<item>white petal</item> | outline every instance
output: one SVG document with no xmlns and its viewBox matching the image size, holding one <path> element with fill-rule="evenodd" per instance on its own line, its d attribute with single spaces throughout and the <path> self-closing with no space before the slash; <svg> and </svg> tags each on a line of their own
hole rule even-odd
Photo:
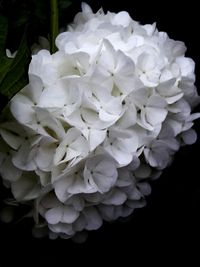
<svg viewBox="0 0 200 267">
<path fill-rule="evenodd" d="M 166 150 L 166 148 L 162 148 L 162 147 L 154 151 L 151 151 L 148 155 L 144 149 L 144 153 L 147 160 L 152 167 L 159 167 L 157 168 L 162 169 L 166 167 L 169 162 L 169 154 Z"/>
<path fill-rule="evenodd" d="M 36 173 L 40 178 L 41 185 L 45 187 L 51 184 L 51 173 L 49 172 L 44 172 L 40 170 L 35 170 Z"/>
<path fill-rule="evenodd" d="M 121 25 L 125 27 L 126 27 L 130 24 L 131 20 L 130 16 L 129 16 L 128 12 L 124 11 L 120 11 L 122 12 L 117 13 L 112 20 L 112 23 L 115 25 Z"/>
<path fill-rule="evenodd" d="M 111 114 L 102 109 L 100 109 L 99 114 L 99 118 L 103 121 L 108 121 L 115 122 L 117 118 L 120 118 L 118 116 Z"/>
<path fill-rule="evenodd" d="M 109 128 L 108 132 L 107 130 L 107 136 L 108 134 L 109 138 L 118 138 L 120 140 L 125 139 L 129 139 L 133 137 L 134 133 L 132 130 L 122 128 L 117 126 L 118 127 L 113 127 Z"/>
<path fill-rule="evenodd" d="M 19 179 L 11 184 L 11 189 L 14 196 L 17 200 L 29 200 L 34 199 L 38 197 L 40 193 L 40 187 L 38 183 L 38 179 L 36 175 L 32 173 L 24 173 L 24 175 Z"/>
<path fill-rule="evenodd" d="M 182 123 L 178 121 L 172 119 L 168 119 L 168 122 L 172 128 L 174 132 L 174 136 L 178 135 L 182 130 Z"/>
<path fill-rule="evenodd" d="M 75 140 L 69 145 L 70 149 L 76 151 L 77 154 L 84 156 L 88 154 L 88 149 L 89 151 L 87 140 L 80 134 L 78 138 L 75 139 L 77 140 Z"/>
<path fill-rule="evenodd" d="M 117 75 L 128 77 L 129 75 L 130 77 L 134 75 L 135 69 L 135 65 L 132 59 L 126 55 L 121 51 L 118 51 L 117 54 L 117 62 L 116 71 Z"/>
<path fill-rule="evenodd" d="M 109 197 L 102 202 L 102 203 L 108 205 L 121 205 L 125 202 L 127 198 L 126 194 L 122 191 L 118 189 L 114 189 L 108 196 Z"/>
<path fill-rule="evenodd" d="M 153 36 L 151 35 L 155 32 L 156 28 L 156 23 L 151 24 L 153 25 L 149 24 L 147 24 L 142 27 L 145 29 L 145 30 L 148 36 Z"/>
<path fill-rule="evenodd" d="M 178 150 L 180 147 L 179 141 L 174 138 L 170 138 L 166 139 L 160 140 L 160 145 L 162 146 L 163 144 L 170 149 L 175 151 L 179 151 Z"/>
<path fill-rule="evenodd" d="M 45 86 L 53 84 L 57 79 L 58 78 L 58 74 L 53 64 L 52 60 L 52 56 L 51 56 L 49 51 L 42 49 L 44 50 L 40 50 L 37 54 L 32 56 L 32 58 L 31 62 L 29 66 L 29 74 L 32 74 L 36 76 L 40 77 Z"/>
<path fill-rule="evenodd" d="M 76 232 L 80 232 L 80 231 L 84 230 L 86 223 L 86 221 L 84 215 L 81 214 L 73 224 L 73 228 Z"/>
<path fill-rule="evenodd" d="M 186 120 L 188 121 L 186 122 L 190 122 L 199 118 L 200 118 L 200 113 L 195 113 L 191 114 L 189 117 L 188 116 Z"/>
<path fill-rule="evenodd" d="M 135 187 L 133 188 L 132 189 L 129 193 L 128 195 L 128 199 L 133 200 L 140 200 L 142 196 L 141 192 Z"/>
<path fill-rule="evenodd" d="M 42 207 L 44 207 L 46 211 L 46 209 L 51 209 L 51 208 L 60 206 L 61 203 L 60 202 L 55 195 L 53 191 L 51 191 L 51 192 L 44 196 L 41 201 Z"/>
<path fill-rule="evenodd" d="M 132 95 L 131 93 L 131 98 L 132 98 L 134 103 L 137 107 L 141 108 L 145 105 L 146 105 L 148 100 L 149 94 L 149 90 L 148 92 L 147 88 L 143 87 L 144 88 L 141 88 L 133 93 Z"/>
<path fill-rule="evenodd" d="M 17 120 L 23 124 L 27 124 L 35 121 L 35 114 L 33 110 L 30 105 L 24 104 L 19 100 L 17 101 L 16 102 L 14 98 L 11 102 L 11 104 L 10 108 L 13 115 Z"/>
<path fill-rule="evenodd" d="M 164 108 L 168 105 L 167 104 L 164 98 L 161 97 L 157 95 L 152 95 L 148 100 L 147 105 L 150 107 Z"/>
<path fill-rule="evenodd" d="M 63 215 L 61 221 L 61 222 L 65 223 L 69 223 L 69 224 L 74 222 L 78 217 L 79 216 L 79 212 L 74 209 L 73 207 L 68 206 L 64 206 L 63 209 Z"/>
<path fill-rule="evenodd" d="M 10 157 L 8 157 L 8 158 L 4 160 L 4 162 L 1 166 L 0 171 L 0 175 L 1 173 L 2 178 L 12 182 L 15 181 L 16 181 L 20 178 L 22 174 L 22 170 L 21 170 L 17 168 L 13 165 Z"/>
<path fill-rule="evenodd" d="M 190 129 L 187 131 L 183 132 L 181 136 L 182 136 L 184 143 L 190 145 L 195 143 L 197 139 L 197 133 L 194 131 L 196 130 Z"/>
<path fill-rule="evenodd" d="M 124 76 L 119 73 L 120 74 L 115 75 L 114 77 L 114 81 L 116 85 L 119 89 L 124 95 L 127 95 L 134 91 L 135 91 L 143 86 L 142 82 L 136 77 L 132 76 L 134 75 L 127 76 L 129 77 Z"/>
<path fill-rule="evenodd" d="M 54 164 L 57 165 L 63 161 L 62 159 L 64 158 L 65 160 L 66 154 L 66 146 L 62 145 L 62 142 L 57 148 L 55 152 L 54 159 Z"/>
<path fill-rule="evenodd" d="M 55 146 L 53 143 L 52 145 L 48 145 L 39 147 L 36 155 L 35 160 L 37 164 L 37 165 L 40 169 L 44 171 L 48 171 L 52 169 L 53 156 L 55 152 Z"/>
<path fill-rule="evenodd" d="M 117 125 L 122 128 L 128 128 L 136 124 L 136 113 L 137 115 L 136 109 L 134 105 L 131 105 L 125 112 L 121 118 L 117 121 Z"/>
<path fill-rule="evenodd" d="M 27 171 L 35 170 L 36 169 L 36 165 L 34 161 L 34 155 L 35 157 L 34 152 L 33 150 L 31 154 L 31 149 L 27 143 L 26 141 L 13 156 L 12 161 L 15 166 L 20 169 Z"/>
<path fill-rule="evenodd" d="M 134 173 L 137 178 L 144 179 L 149 178 L 151 173 L 151 169 L 148 165 L 144 164 L 141 164 L 140 166 Z"/>
<path fill-rule="evenodd" d="M 34 104 L 38 104 L 39 100 L 40 99 L 43 88 L 43 84 L 41 79 L 37 76 L 32 74 L 29 74 L 29 86 L 28 86 L 26 91 L 23 92 L 26 94 L 27 94 Z"/>
<path fill-rule="evenodd" d="M 71 199 L 71 203 L 76 211 L 82 211 L 84 208 L 85 204 L 84 199 L 79 196 L 74 196 L 74 197 L 69 200 L 70 201 Z"/>
<path fill-rule="evenodd" d="M 64 160 L 60 162 L 63 162 L 71 160 L 75 158 L 76 158 L 81 155 L 81 151 L 76 150 L 78 149 L 74 149 L 70 147 L 69 147 L 66 152 L 66 156 Z"/>
<path fill-rule="evenodd" d="M 167 110 L 159 108 L 150 107 L 146 107 L 146 116 L 147 120 L 150 124 L 154 126 L 155 125 L 162 123 L 165 119 L 167 115 Z"/>
<path fill-rule="evenodd" d="M 131 185 L 132 185 L 133 181 L 132 178 L 132 174 L 128 171 L 126 167 L 122 168 L 121 167 L 118 171 L 119 174 L 116 184 L 117 187 L 127 187 Z"/>
<path fill-rule="evenodd" d="M 57 207 L 55 207 L 49 210 L 45 213 L 45 218 L 49 224 L 54 224 L 52 225 L 59 223 L 61 221 L 63 213 L 63 207 L 61 206 Z"/>
<path fill-rule="evenodd" d="M 72 178 L 71 177 L 67 178 L 69 177 L 61 179 L 54 183 L 54 187 L 55 193 L 57 197 L 60 201 L 64 203 L 71 195 L 68 191 L 68 189 L 72 182 Z"/>
<path fill-rule="evenodd" d="M 133 213 L 133 209 L 127 206 L 122 206 L 121 212 L 120 211 L 120 216 L 118 217 L 127 217 Z M 117 206 L 117 208 L 121 207 L 121 206 Z"/>
<path fill-rule="evenodd" d="M 87 204 L 87 202 L 88 202 L 96 204 L 100 203 L 104 199 L 104 195 L 98 192 L 94 192 L 96 193 L 87 194 L 87 196 L 85 193 L 84 198 Z"/>
<path fill-rule="evenodd" d="M 81 4 L 81 8 L 83 13 L 88 19 L 92 17 L 93 13 L 92 9 L 91 8 L 87 3 L 83 2 Z"/>
<path fill-rule="evenodd" d="M 140 161 L 138 157 L 137 156 L 133 156 L 133 158 L 132 162 L 128 165 L 128 169 L 131 171 L 135 171 L 137 168 L 138 170 L 138 168 L 140 165 Z"/>
<path fill-rule="evenodd" d="M 150 72 L 145 74 L 141 74 L 140 77 L 140 79 L 144 86 L 148 87 L 152 88 L 150 87 L 154 87 L 158 86 L 159 82 L 160 72 L 159 70 L 153 70 Z"/>
<path fill-rule="evenodd" d="M 179 66 L 180 67 L 182 76 L 189 77 L 193 78 L 194 74 L 194 69 L 195 65 L 194 61 L 190 58 L 182 57 L 178 57 L 176 60 L 176 62 Z"/>
<path fill-rule="evenodd" d="M 148 183 L 144 182 L 142 183 L 138 183 L 138 185 L 137 185 L 143 195 L 146 196 L 150 194 L 151 192 L 151 187 Z"/>
<path fill-rule="evenodd" d="M 7 223 L 11 223 L 13 221 L 14 217 L 14 208 L 11 206 L 4 206 L 6 207 L 1 208 L 0 214 L 0 218 L 1 222 Z"/>
<path fill-rule="evenodd" d="M 102 223 L 102 219 L 98 212 L 96 208 L 92 207 L 90 207 L 86 208 L 83 212 L 86 220 L 86 225 L 85 229 L 88 230 L 95 230 L 99 228 L 100 226 L 101 228 Z"/>
<path fill-rule="evenodd" d="M 66 103 L 67 94 L 65 89 L 59 84 L 54 84 L 44 89 L 39 100 L 39 105 L 42 107 L 52 108 L 53 107 L 57 108 L 60 107 L 64 107 L 64 106 Z"/>
<path fill-rule="evenodd" d="M 104 70 L 113 72 L 115 64 L 116 59 L 115 54 L 116 56 L 116 51 L 114 49 L 112 45 L 108 40 L 104 39 L 103 43 L 106 49 L 103 52 L 101 57 L 99 61 L 101 65 L 104 69 Z"/>
<path fill-rule="evenodd" d="M 168 104 L 172 104 L 176 102 L 181 98 L 183 97 L 183 93 L 180 93 L 174 96 L 168 97 L 165 98 Z"/>
<path fill-rule="evenodd" d="M 74 235 L 74 232 L 72 228 L 72 224 L 67 224 L 60 223 L 56 224 L 49 224 L 48 226 L 50 230 L 54 232 L 59 234 L 59 235 L 63 234 L 62 237 L 64 238 L 68 238 Z"/>
<path fill-rule="evenodd" d="M 111 149 L 109 151 L 107 147 L 106 150 L 107 150 L 109 154 L 111 154 L 114 158 L 119 164 L 120 166 L 124 166 L 129 164 L 132 161 L 133 155 L 131 155 L 131 154 L 114 147 Z"/>
<path fill-rule="evenodd" d="M 139 68 L 142 70 L 147 71 L 154 69 L 156 65 L 155 57 L 149 54 L 145 53 L 144 53 L 140 55 L 138 59 L 137 66 Z"/>
<path fill-rule="evenodd" d="M 116 178 L 115 176 L 111 177 L 107 177 L 101 174 L 96 173 L 93 177 L 93 179 L 95 183 L 96 184 L 99 191 L 100 192 L 104 193 L 105 192 L 109 191 L 111 187 L 115 184 Z"/>
<path fill-rule="evenodd" d="M 103 142 L 106 137 L 106 130 L 102 130 L 90 129 L 89 134 L 89 143 L 90 151 L 92 151 L 99 145 Z"/>
<path fill-rule="evenodd" d="M 5 142 L 12 148 L 16 150 L 17 149 L 18 149 L 22 142 L 22 138 L 16 134 L 9 131 L 5 129 L 0 129 L 0 133 Z M 12 125 L 15 126 L 15 124 Z"/>
<path fill-rule="evenodd" d="M 118 140 L 118 144 L 117 146 L 121 149 L 119 150 L 125 151 L 132 154 L 132 153 L 136 152 L 136 151 L 138 147 L 138 138 L 137 133 L 136 135 L 133 131 L 132 135 L 133 137 L 125 139 L 123 139 L 119 138 Z"/>
<path fill-rule="evenodd" d="M 114 206 L 111 205 L 107 206 L 109 205 L 105 205 L 101 204 L 99 207 L 99 211 L 102 217 L 105 221 L 110 221 L 114 220 Z"/>
</svg>

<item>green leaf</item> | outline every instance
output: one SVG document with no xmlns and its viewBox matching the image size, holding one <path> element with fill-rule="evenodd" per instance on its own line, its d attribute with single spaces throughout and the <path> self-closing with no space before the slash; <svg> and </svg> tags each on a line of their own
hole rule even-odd
<svg viewBox="0 0 200 267">
<path fill-rule="evenodd" d="M 3 103 L 1 102 L 1 109 L 3 109 L 9 100 L 20 90 L 28 83 L 28 65 L 30 61 L 30 53 L 27 42 L 26 33 L 26 29 L 21 41 L 15 58 L 7 58 L 5 51 L 6 47 L 7 29 L 8 29 L 7 25 L 7 21 L 4 17 L 0 16 L 0 45 L 1 49 L 0 58 L 0 96 L 2 101 L 3 98 Z"/>
<path fill-rule="evenodd" d="M 1 83 L 9 69 L 12 62 L 12 59 L 8 58 L 6 55 L 6 43 L 8 27 L 8 22 L 6 18 L 2 16 L 0 16 L 0 83 Z"/>
<path fill-rule="evenodd" d="M 30 57 L 30 56 L 26 40 L 26 36 L 24 35 L 17 53 L 16 57 L 10 60 L 13 62 L 9 65 L 9 68 L 6 68 L 7 73 L 5 74 L 4 72 L 4 78 L 1 82 L 0 86 L 0 90 L 1 94 L 2 94 L 10 99 L 23 87 L 28 83 L 27 70 L 27 64 L 29 63 Z M 0 69 L 2 69 L 1 65 Z"/>
<path fill-rule="evenodd" d="M 22 60 L 18 66 L 19 67 L 14 68 L 7 74 L 5 79 L 3 81 L 0 86 L 1 94 L 7 97 L 9 100 L 20 90 L 28 83 L 28 79 L 26 73 L 26 72 L 23 61 Z"/>
<path fill-rule="evenodd" d="M 0 85 L 1 83 L 5 77 L 7 73 L 9 70 L 10 66 L 12 63 L 13 59 L 9 58 L 8 58 L 5 56 L 1 56 L 0 59 Z"/>
</svg>

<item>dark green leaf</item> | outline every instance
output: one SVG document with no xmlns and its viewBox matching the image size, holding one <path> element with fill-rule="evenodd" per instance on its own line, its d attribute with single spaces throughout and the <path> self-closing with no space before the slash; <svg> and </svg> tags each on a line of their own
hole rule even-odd
<svg viewBox="0 0 200 267">
<path fill-rule="evenodd" d="M 1 83 L 5 77 L 8 72 L 10 68 L 10 66 L 12 63 L 13 59 L 9 58 L 8 58 L 5 56 L 1 56 L 0 59 L 0 85 Z"/>
<path fill-rule="evenodd" d="M 1 98 L 3 97 L 9 100 L 20 90 L 28 83 L 28 70 L 27 72 L 29 61 L 30 63 L 30 54 L 27 43 L 26 36 L 26 30 L 25 32 L 22 39 L 15 58 L 8 58 L 3 50 L 2 51 L 0 59 L 0 92 Z M 6 31 L 1 30 L 0 33 L 0 37 L 1 45 L 5 48 L 6 35 L 7 35 Z M 5 106 L 6 103 L 2 104 Z M 3 108 L 3 106 L 0 107 Z"/>
<path fill-rule="evenodd" d="M 29 63 L 29 57 L 30 57 L 25 35 L 24 35 L 18 51 L 16 56 L 13 60 L 12 58 L 12 63 L 7 71 L 7 72 L 3 80 L 0 85 L 0 93 L 4 95 L 10 99 L 13 96 L 25 85 L 25 81 L 28 82 L 27 77 L 27 63 Z M 22 87 L 19 87 L 19 85 L 22 86 Z"/>
<path fill-rule="evenodd" d="M 28 83 L 27 74 L 27 72 L 24 65 L 24 60 L 22 60 L 18 65 L 17 67 L 11 69 L 8 73 L 3 81 L 0 86 L 1 93 L 9 99 L 10 99 L 20 90 Z"/>
</svg>

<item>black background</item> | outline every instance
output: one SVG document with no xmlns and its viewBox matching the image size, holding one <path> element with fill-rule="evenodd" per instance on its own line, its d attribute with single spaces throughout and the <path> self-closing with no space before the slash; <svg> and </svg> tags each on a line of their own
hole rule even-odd
<svg viewBox="0 0 200 267">
<path fill-rule="evenodd" d="M 182 263 L 188 261 L 189 266 L 200 266 L 200 261 L 198 255 L 200 251 L 200 221 L 199 217 L 200 209 L 200 182 L 199 173 L 200 159 L 199 155 L 200 147 L 200 122 L 196 121 L 195 126 L 199 139 L 196 144 L 182 148 L 176 155 L 172 166 L 165 170 L 160 179 L 152 183 L 152 194 L 147 200 L 147 206 L 135 212 L 130 220 L 126 222 L 107 223 L 97 231 L 89 233 L 87 241 L 83 244 L 76 244 L 69 240 L 53 240 L 43 239 L 39 240 L 32 238 L 29 222 L 26 221 L 18 225 L 8 225 L 0 224 L 0 267 L 15 265 L 26 266 L 34 264 L 38 266 L 42 265 L 63 266 L 73 265 L 80 261 L 80 265 L 87 264 L 92 265 L 113 263 L 121 261 L 124 266 L 129 264 L 137 266 L 145 264 L 158 264 L 162 266 L 167 263 L 172 264 Z M 125 0 L 117 1 L 86 0 L 96 12 L 102 5 L 105 10 L 116 11 L 127 10 L 135 20 L 139 21 L 143 24 L 157 22 L 157 26 L 160 31 L 166 31 L 171 38 L 184 41 L 188 47 L 187 56 L 191 57 L 196 61 L 197 86 L 200 92 L 200 85 L 199 28 L 198 24 L 199 20 L 197 1 L 188 1 L 186 5 L 183 1 L 129 1 Z M 72 0 L 73 4 L 66 15 L 66 21 L 71 20 L 80 9 L 80 1 Z"/>
</svg>

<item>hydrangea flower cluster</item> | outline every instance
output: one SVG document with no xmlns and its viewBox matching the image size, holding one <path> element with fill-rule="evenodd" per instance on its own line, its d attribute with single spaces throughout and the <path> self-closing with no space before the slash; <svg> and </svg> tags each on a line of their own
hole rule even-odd
<svg viewBox="0 0 200 267">
<path fill-rule="evenodd" d="M 1 143 L 0 148 L 0 173 L 6 186 L 10 188 L 16 201 L 20 203 L 32 203 L 32 215 L 37 223 L 47 228 L 50 238 L 60 237 L 69 238 L 85 230 L 94 230 L 99 228 L 104 220 L 109 221 L 130 215 L 134 209 L 145 206 L 145 197 L 151 190 L 148 180 L 158 177 L 163 169 L 171 163 L 174 154 L 182 144 L 193 144 L 196 140 L 196 134 L 192 127 L 194 119 L 199 118 L 199 114 L 191 114 L 193 107 L 200 101 L 195 86 L 194 63 L 192 59 L 185 57 L 186 48 L 184 43 L 170 39 L 166 33 L 157 31 L 155 24 L 143 26 L 131 19 L 127 12 L 111 13 L 104 14 L 102 8 L 95 15 L 87 4 L 82 4 L 82 12 L 78 13 L 66 32 L 59 34 L 56 40 L 58 51 L 51 55 L 49 51 L 44 49 L 33 55 L 29 70 L 29 84 L 12 99 L 6 116 L 0 126 Z"/>
</svg>

